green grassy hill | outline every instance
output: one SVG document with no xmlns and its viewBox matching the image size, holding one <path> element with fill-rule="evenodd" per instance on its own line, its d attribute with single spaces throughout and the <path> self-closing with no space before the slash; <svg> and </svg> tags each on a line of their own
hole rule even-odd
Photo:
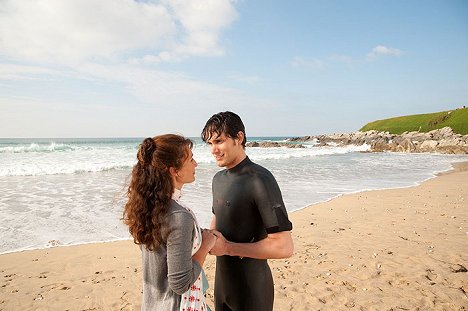
<svg viewBox="0 0 468 311">
<path fill-rule="evenodd" d="M 387 131 L 393 134 L 400 134 L 406 131 L 414 131 L 427 132 L 448 126 L 451 127 L 454 132 L 465 135 L 468 134 L 468 108 L 459 109 L 434 113 L 416 115 L 404 116 L 370 122 L 360 129 L 360 131 L 378 130 L 379 131 Z"/>
</svg>

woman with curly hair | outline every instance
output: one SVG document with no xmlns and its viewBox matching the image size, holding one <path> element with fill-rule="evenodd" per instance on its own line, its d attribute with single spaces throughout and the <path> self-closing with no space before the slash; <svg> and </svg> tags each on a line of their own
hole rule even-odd
<svg viewBox="0 0 468 311">
<path fill-rule="evenodd" d="M 133 168 L 128 193 L 128 201 L 125 206 L 123 215 L 124 223 L 128 226 L 135 243 L 140 245 L 142 253 L 143 279 L 143 291 L 142 310 L 209 310 L 206 304 L 203 290 L 204 276 L 202 269 L 204 260 L 216 241 L 216 237 L 209 230 L 200 230 L 195 216 L 191 210 L 180 203 L 181 190 L 184 184 L 193 182 L 195 178 L 195 170 L 197 163 L 193 158 L 192 150 L 193 142 L 182 136 L 171 134 L 166 134 L 143 140 L 139 147 L 137 155 L 138 161 Z"/>
</svg>

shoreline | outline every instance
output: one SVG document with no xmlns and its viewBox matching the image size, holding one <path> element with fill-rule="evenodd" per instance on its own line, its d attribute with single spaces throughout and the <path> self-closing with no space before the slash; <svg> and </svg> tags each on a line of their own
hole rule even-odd
<svg viewBox="0 0 468 311">
<path fill-rule="evenodd" d="M 415 181 L 412 185 L 396 187 L 392 187 L 373 189 L 365 189 L 352 192 L 345 193 L 343 194 L 339 194 L 331 198 L 318 202 L 309 204 L 301 208 L 295 210 L 287 213 L 294 213 L 313 206 L 319 204 L 325 203 L 331 201 L 340 197 L 349 195 L 358 194 L 363 192 L 376 191 L 383 191 L 388 190 L 405 189 L 410 188 L 417 187 L 426 182 L 433 179 L 446 174 L 449 174 L 456 171 L 460 168 L 463 169 L 465 164 L 468 165 L 468 161 L 462 161 L 458 162 L 451 162 L 451 168 L 446 170 L 438 171 L 431 172 L 432 176 L 429 177 L 421 181 Z"/>
<path fill-rule="evenodd" d="M 349 195 L 356 194 L 369 191 L 376 191 L 398 189 L 404 189 L 418 186 L 427 181 L 435 178 L 441 174 L 449 173 L 454 170 L 456 165 L 462 163 L 468 163 L 468 161 L 464 161 L 460 162 L 451 162 L 451 167 L 446 170 L 439 171 L 435 171 L 431 172 L 431 176 L 427 178 L 420 181 L 416 181 L 412 184 L 407 186 L 394 187 L 390 187 L 374 189 L 365 189 L 344 193 L 338 194 L 322 201 L 307 204 L 304 206 L 288 212 L 289 214 L 298 212 L 313 206 L 331 201 L 343 196 Z M 110 240 L 100 241 L 94 241 L 82 242 L 67 244 L 59 244 L 48 246 L 35 247 L 13 250 L 4 252 L 0 252 L 0 256 L 6 255 L 8 254 L 19 253 L 37 250 L 44 250 L 53 249 L 59 247 L 69 247 L 92 244 L 109 243 L 123 241 L 130 241 L 134 240 L 130 237 L 128 238 L 118 238 Z M 55 239 L 49 242 L 55 243 Z"/>
<path fill-rule="evenodd" d="M 292 233 L 295 244 L 295 255 L 289 259 L 269 261 L 275 282 L 275 310 L 332 310 L 353 308 L 360 309 L 405 309 L 464 310 L 468 304 L 468 281 L 466 272 L 468 257 L 463 251 L 468 248 L 468 190 L 463 187 L 468 181 L 468 162 L 454 162 L 450 170 L 439 173 L 415 186 L 358 192 L 339 196 L 324 202 L 313 204 L 289 214 L 294 226 Z M 139 308 L 141 296 L 141 273 L 140 252 L 130 239 L 15 252 L 0 255 L 1 278 L 0 309 L 53 309 L 134 310 Z M 209 255 L 205 267 L 210 284 L 208 303 L 213 306 L 214 258 Z"/>
</svg>

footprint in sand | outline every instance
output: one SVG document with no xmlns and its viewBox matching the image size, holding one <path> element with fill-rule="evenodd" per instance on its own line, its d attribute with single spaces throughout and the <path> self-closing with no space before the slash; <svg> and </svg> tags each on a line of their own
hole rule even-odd
<svg viewBox="0 0 468 311">
<path fill-rule="evenodd" d="M 53 283 L 55 284 L 50 284 L 42 286 L 40 287 L 46 292 L 54 290 L 69 290 L 72 288 L 67 286 L 66 286 L 62 283 Z"/>
<path fill-rule="evenodd" d="M 8 278 L 9 278 L 16 275 L 17 274 L 8 274 L 10 275 L 6 275 L 3 277 Z"/>
<path fill-rule="evenodd" d="M 427 273 L 425 277 L 430 281 L 432 282 L 430 284 L 432 285 L 437 284 L 433 281 L 436 279 L 437 279 L 437 274 L 434 273 L 433 270 L 429 269 L 426 270 Z"/>
<path fill-rule="evenodd" d="M 468 272 L 467 268 L 460 264 L 456 264 L 455 266 L 450 267 L 451 271 L 454 273 Z"/>
</svg>

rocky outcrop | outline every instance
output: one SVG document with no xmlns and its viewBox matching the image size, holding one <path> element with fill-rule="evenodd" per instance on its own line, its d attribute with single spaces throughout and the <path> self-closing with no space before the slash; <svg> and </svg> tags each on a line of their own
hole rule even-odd
<svg viewBox="0 0 468 311">
<path fill-rule="evenodd" d="M 339 145 L 356 145 L 369 144 L 371 152 L 381 152 L 385 151 L 396 152 L 418 153 L 425 152 L 432 152 L 448 154 L 468 154 L 468 135 L 461 135 L 453 132 L 449 126 L 444 128 L 431 131 L 426 133 L 416 132 L 406 132 L 400 135 L 391 134 L 388 132 L 373 131 L 345 133 L 327 135 L 309 136 L 292 138 L 288 141 L 297 142 L 315 142 L 316 146 Z"/>
<path fill-rule="evenodd" d="M 306 148 L 301 144 L 292 143 L 286 142 L 279 142 L 263 141 L 259 142 L 253 141 L 252 142 L 248 142 L 246 143 L 246 147 L 262 147 L 266 148 L 271 147 L 278 147 L 297 148 Z"/>
</svg>

